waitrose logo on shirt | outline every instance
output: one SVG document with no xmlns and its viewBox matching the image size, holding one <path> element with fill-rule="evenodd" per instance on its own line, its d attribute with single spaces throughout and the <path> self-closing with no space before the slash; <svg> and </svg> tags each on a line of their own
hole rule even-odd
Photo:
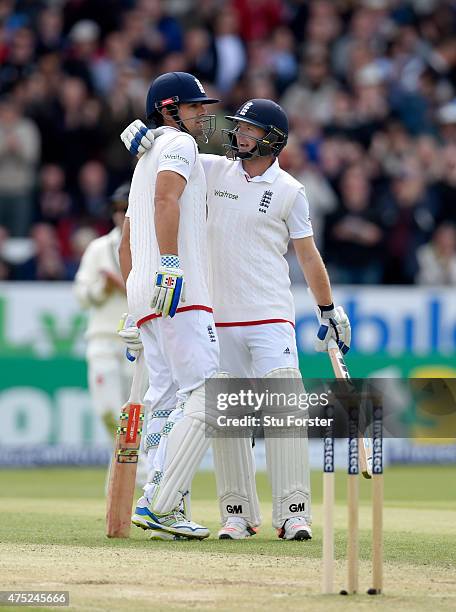
<svg viewBox="0 0 456 612">
<path fill-rule="evenodd" d="M 164 158 L 176 161 L 181 161 L 189 165 L 189 161 L 185 158 L 184 157 L 179 155 L 180 154 L 164 154 Z"/>
<path fill-rule="evenodd" d="M 229 193 L 229 192 L 225 190 L 225 191 L 215 189 L 214 191 L 214 195 L 219 197 L 223 197 L 231 199 L 237 200 L 239 196 L 236 194 Z"/>
</svg>

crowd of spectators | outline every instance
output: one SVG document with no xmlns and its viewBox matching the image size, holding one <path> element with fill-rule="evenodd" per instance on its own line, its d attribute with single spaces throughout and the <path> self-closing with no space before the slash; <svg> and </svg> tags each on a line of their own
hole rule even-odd
<svg viewBox="0 0 456 612">
<path fill-rule="evenodd" d="M 133 118 L 144 118 L 144 101 L 150 82 L 159 74 L 173 70 L 190 71 L 201 79 L 209 94 L 222 98 L 216 109 L 219 129 L 225 116 L 249 98 L 264 97 L 279 101 L 288 113 L 291 127 L 289 142 L 280 159 L 281 166 L 304 183 L 309 198 L 316 239 L 335 283 L 456 284 L 456 5 L 449 0 L 0 0 L 0 280 L 72 280 L 82 252 L 91 239 L 110 230 L 108 195 L 132 174 L 133 163 L 118 136 Z M 219 136 L 203 150 L 221 154 Z M 289 258 L 293 280 L 302 280 L 290 251 Z"/>
</svg>

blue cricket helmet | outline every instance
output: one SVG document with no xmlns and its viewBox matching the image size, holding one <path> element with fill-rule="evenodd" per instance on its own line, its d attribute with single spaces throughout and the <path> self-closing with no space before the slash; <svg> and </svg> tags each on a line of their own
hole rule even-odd
<svg viewBox="0 0 456 612">
<path fill-rule="evenodd" d="M 240 153 L 236 141 L 236 132 L 238 128 L 231 130 L 222 130 L 222 134 L 229 139 L 224 145 L 228 157 L 246 159 L 257 156 L 268 156 L 272 154 L 277 157 L 287 143 L 289 127 L 287 115 L 280 105 L 271 100 L 265 99 L 252 99 L 243 104 L 234 115 L 224 117 L 231 121 L 242 121 L 259 127 L 265 130 L 266 133 L 264 137 L 257 139 L 257 146 L 251 151 L 247 153 Z"/>
<path fill-rule="evenodd" d="M 146 113 L 148 120 L 156 112 L 165 106 L 183 103 L 201 102 L 205 104 L 211 104 L 219 102 L 220 100 L 208 97 L 201 83 L 196 77 L 189 73 L 183 72 L 170 72 L 162 75 L 155 79 L 151 85 L 148 92 L 146 104 Z"/>
</svg>

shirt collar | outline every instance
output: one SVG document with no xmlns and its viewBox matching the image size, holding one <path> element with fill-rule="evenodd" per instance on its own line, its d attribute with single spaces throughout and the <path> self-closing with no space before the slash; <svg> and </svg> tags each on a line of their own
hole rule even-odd
<svg viewBox="0 0 456 612">
<path fill-rule="evenodd" d="M 253 177 L 249 177 L 248 173 L 244 169 L 242 165 L 242 160 L 237 160 L 238 168 L 239 173 L 243 175 L 247 180 L 249 182 L 254 182 L 259 183 L 264 182 L 269 183 L 273 183 L 279 174 L 280 170 L 278 159 L 276 159 L 272 165 L 261 175 Z"/>
</svg>

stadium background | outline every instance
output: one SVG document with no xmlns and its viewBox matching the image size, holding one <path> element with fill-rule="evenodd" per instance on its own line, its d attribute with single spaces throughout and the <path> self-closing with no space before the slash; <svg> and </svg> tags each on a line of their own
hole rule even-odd
<svg viewBox="0 0 456 612">
<path fill-rule="evenodd" d="M 347 361 L 353 376 L 455 376 L 456 302 L 454 295 L 456 280 L 456 41 L 454 37 L 456 13 L 454 2 L 426 0 L 301 1 L 269 0 L 170 0 L 68 0 L 0 0 L 0 416 L 0 465 L 103 463 L 107 457 L 107 442 L 100 424 L 93 417 L 86 385 L 83 336 L 85 320 L 72 294 L 71 283 L 87 242 L 111 229 L 107 196 L 132 173 L 132 163 L 118 136 L 133 118 L 142 117 L 147 86 L 156 75 L 171 70 L 190 70 L 204 82 L 208 91 L 224 100 L 217 108 L 218 128 L 224 126 L 223 116 L 251 97 L 270 97 L 280 102 L 289 114 L 291 126 L 289 145 L 280 158 L 281 165 L 304 183 L 309 198 L 317 242 L 327 262 L 338 303 L 345 305 L 353 325 L 353 346 Z M 312 339 L 316 324 L 292 250 L 289 259 L 297 310 L 297 334 L 303 375 L 310 377 L 331 375 L 326 357 L 312 353 Z M 456 462 L 455 445 L 428 444 L 412 449 L 407 443 L 390 452 L 390 461 Z M 204 151 L 221 152 L 217 137 Z"/>
</svg>

